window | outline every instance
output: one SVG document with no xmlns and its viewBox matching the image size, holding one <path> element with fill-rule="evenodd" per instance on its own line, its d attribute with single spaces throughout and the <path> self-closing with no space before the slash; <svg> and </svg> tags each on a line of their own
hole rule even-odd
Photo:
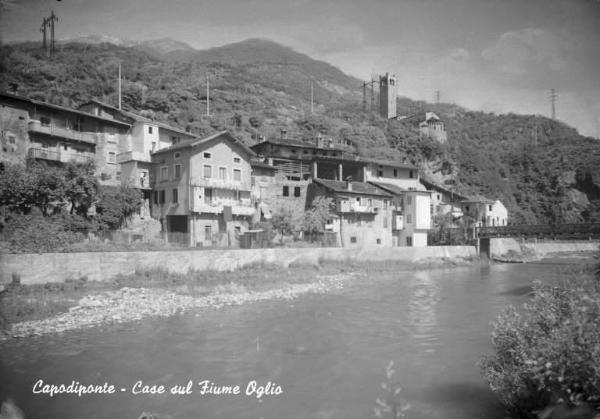
<svg viewBox="0 0 600 419">
<path fill-rule="evenodd" d="M 211 225 L 205 225 L 204 230 L 205 241 L 211 241 L 212 232 L 212 228 Z"/>
<path fill-rule="evenodd" d="M 49 145 L 46 143 L 42 143 L 42 148 L 47 149 L 49 148 Z"/>
<path fill-rule="evenodd" d="M 15 135 L 9 134 L 8 137 L 8 141 L 10 144 L 14 144 L 16 143 L 16 139 Z"/>
<path fill-rule="evenodd" d="M 370 208 L 372 205 L 372 199 L 369 198 L 367 201 L 367 204 Z"/>
<path fill-rule="evenodd" d="M 116 153 L 114 152 L 108 152 L 108 162 L 111 163 L 116 163 Z"/>
<path fill-rule="evenodd" d="M 409 178 L 411 178 L 411 180 L 414 176 L 414 174 L 412 170 L 410 170 L 409 173 Z"/>
<path fill-rule="evenodd" d="M 377 244 L 381 244 L 381 239 L 379 238 L 377 238 L 376 241 Z"/>
<path fill-rule="evenodd" d="M 224 167 L 220 167 L 219 170 L 219 179 L 224 180 L 226 179 L 226 168 Z"/>
<path fill-rule="evenodd" d="M 203 155 L 204 158 L 207 159 L 211 159 L 212 155 L 211 157 L 211 153 L 207 152 L 204 152 Z"/>
<path fill-rule="evenodd" d="M 159 193 L 160 192 L 156 191 L 154 193 L 154 204 L 158 204 L 159 202 Z"/>
<path fill-rule="evenodd" d="M 397 169 L 393 169 L 393 176 L 396 177 L 398 176 L 398 172 Z"/>
<path fill-rule="evenodd" d="M 235 234 L 240 234 L 241 232 L 241 226 L 235 226 L 234 229 Z"/>
<path fill-rule="evenodd" d="M 412 224 L 412 214 L 406 214 L 406 223 L 408 224 Z"/>
<path fill-rule="evenodd" d="M 440 200 L 441 199 L 440 194 L 437 194 L 437 199 Z"/>
<path fill-rule="evenodd" d="M 282 192 L 284 197 L 290 196 L 289 195 L 289 186 L 285 185 L 287 186 L 283 186 L 283 190 Z"/>
<path fill-rule="evenodd" d="M 153 133 L 153 128 L 154 127 L 150 126 L 148 128 L 148 133 L 151 134 Z"/>
<path fill-rule="evenodd" d="M 156 147 L 156 142 L 152 142 L 151 145 L 151 151 L 155 151 Z"/>
<path fill-rule="evenodd" d="M 122 172 L 118 171 L 116 173 L 116 180 L 119 181 L 121 180 L 121 173 Z"/>
<path fill-rule="evenodd" d="M 163 190 L 161 191 L 160 192 L 160 204 L 164 204 L 166 202 L 166 198 L 165 195 L 166 195 L 164 190 Z"/>
<path fill-rule="evenodd" d="M 489 207 L 489 211 L 492 211 L 492 205 L 487 206 Z"/>
<path fill-rule="evenodd" d="M 379 177 L 383 177 L 383 168 L 380 167 L 377 171 L 377 176 Z"/>
<path fill-rule="evenodd" d="M 388 201 L 387 200 L 383 200 L 383 209 L 387 209 L 388 203 Z"/>
<path fill-rule="evenodd" d="M 384 217 L 383 220 L 383 227 L 386 228 L 388 227 L 388 221 L 387 217 Z"/>
<path fill-rule="evenodd" d="M 406 237 L 406 246 L 411 247 L 413 246 L 412 236 L 408 236 L 410 237 Z"/>
<path fill-rule="evenodd" d="M 168 167 L 164 166 L 165 167 L 161 167 L 160 177 L 160 181 L 164 181 L 168 180 Z"/>
<path fill-rule="evenodd" d="M 408 205 L 412 205 L 412 196 L 407 196 L 406 199 L 406 204 Z"/>
<path fill-rule="evenodd" d="M 64 144 L 63 146 L 63 150 L 66 151 L 68 150 L 68 145 Z"/>
<path fill-rule="evenodd" d="M 238 157 L 234 157 L 233 160 L 234 163 L 240 163 L 241 161 L 242 160 Z"/>
<path fill-rule="evenodd" d="M 204 165 L 203 175 L 204 179 L 210 179 L 212 176 L 212 167 L 209 165 Z"/>
<path fill-rule="evenodd" d="M 175 154 L 174 152 L 174 159 L 177 160 L 180 158 L 181 154 L 180 152 L 176 152 Z"/>
<path fill-rule="evenodd" d="M 301 195 L 301 188 L 299 187 L 294 187 L 294 196 L 296 197 L 300 197 Z"/>
<path fill-rule="evenodd" d="M 350 239 L 350 242 L 353 243 L 357 243 L 357 239 L 356 236 L 352 236 Z"/>
<path fill-rule="evenodd" d="M 51 121 L 49 117 L 43 116 L 41 118 L 40 116 L 40 121 L 41 125 L 45 126 L 49 126 L 51 123 Z"/>
<path fill-rule="evenodd" d="M 172 192 L 172 202 L 174 203 L 178 203 L 178 189 L 173 189 Z"/>
<path fill-rule="evenodd" d="M 241 181 L 241 170 L 239 169 L 234 169 L 233 172 L 233 177 L 235 181 Z"/>
<path fill-rule="evenodd" d="M 181 174 L 181 166 L 180 164 L 176 164 L 175 167 L 175 178 L 178 179 L 180 178 Z"/>
</svg>

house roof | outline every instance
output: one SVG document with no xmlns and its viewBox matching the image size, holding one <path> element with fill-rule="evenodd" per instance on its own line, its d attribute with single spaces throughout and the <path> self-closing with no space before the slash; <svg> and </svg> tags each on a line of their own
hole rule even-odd
<svg viewBox="0 0 600 419">
<path fill-rule="evenodd" d="M 403 163 L 400 163 L 390 160 L 373 159 L 367 158 L 360 158 L 360 161 L 367 163 L 370 163 L 384 166 L 388 166 L 392 167 L 399 168 L 414 170 L 419 170 L 416 166 Z"/>
<path fill-rule="evenodd" d="M 425 177 L 420 177 L 420 181 L 426 188 L 430 189 L 434 189 L 444 193 L 450 194 L 456 196 L 459 200 L 463 200 L 468 199 L 468 197 L 464 195 L 451 190 L 443 186 L 436 183 Z"/>
<path fill-rule="evenodd" d="M 313 182 L 321 185 L 337 193 L 363 194 L 368 195 L 387 197 L 391 197 L 390 194 L 368 183 L 358 182 L 350 182 L 340 181 L 325 179 L 314 179 Z M 351 185 L 351 190 L 348 189 L 348 183 L 352 184 Z"/>
<path fill-rule="evenodd" d="M 130 124 L 112 119 L 94 115 L 89 113 L 71 108 L 66 107 L 32 99 L 22 96 L 1 92 L 0 93 L 0 99 L 4 99 L 6 98 L 22 102 L 31 104 L 36 106 L 40 106 L 56 110 L 62 111 L 103 121 L 129 127 L 132 125 Z"/>
<path fill-rule="evenodd" d="M 333 143 L 333 147 L 321 147 L 317 146 L 314 142 L 317 139 L 313 138 L 309 139 L 313 142 L 307 142 L 293 139 L 281 139 L 273 138 L 271 139 L 267 139 L 251 146 L 253 148 L 260 148 L 259 146 L 262 144 L 271 144 L 285 146 L 292 146 L 302 148 L 306 148 L 324 150 L 348 151 L 353 148 L 351 146 L 337 143 Z"/>
<path fill-rule="evenodd" d="M 136 114 L 132 112 L 117 108 L 109 104 L 99 101 L 95 99 L 92 99 L 87 102 L 81 105 L 82 106 L 89 103 L 93 103 L 105 108 L 115 111 L 126 117 L 131 119 L 136 122 L 150 123 L 164 129 L 174 132 L 198 138 L 197 136 L 185 131 L 162 122 L 153 120 L 149 118 Z"/>
<path fill-rule="evenodd" d="M 476 196 L 470 196 L 465 199 L 462 200 L 461 203 L 476 203 L 489 204 L 493 204 L 496 202 L 493 200 L 491 200 L 483 196 L 479 195 L 474 195 Z"/>
<path fill-rule="evenodd" d="M 185 148 L 199 146 L 207 143 L 219 137 L 223 137 L 227 139 L 231 142 L 235 144 L 243 149 L 251 156 L 255 156 L 256 154 L 254 151 L 232 135 L 227 131 L 222 131 L 202 139 L 196 139 L 184 141 L 175 145 L 161 149 L 151 153 L 153 155 L 161 154 L 163 153 Z"/>
<path fill-rule="evenodd" d="M 389 193 L 396 195 L 406 194 L 407 192 L 414 193 L 428 194 L 431 192 L 424 190 L 419 190 L 411 188 L 404 188 L 394 184 L 384 182 L 372 181 L 368 181 L 373 185 L 379 188 L 384 190 Z"/>
</svg>

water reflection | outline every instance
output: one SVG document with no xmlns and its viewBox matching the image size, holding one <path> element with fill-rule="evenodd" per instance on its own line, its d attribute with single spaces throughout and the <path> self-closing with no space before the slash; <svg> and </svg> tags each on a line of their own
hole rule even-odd
<svg viewBox="0 0 600 419">
<path fill-rule="evenodd" d="M 437 325 L 436 306 L 440 298 L 440 288 L 439 281 L 435 281 L 429 271 L 418 271 L 413 275 L 408 284 L 409 294 L 407 318 L 410 327 L 411 335 L 419 349 L 427 353 L 433 353 L 438 345 L 438 336 L 435 332 Z"/>
</svg>

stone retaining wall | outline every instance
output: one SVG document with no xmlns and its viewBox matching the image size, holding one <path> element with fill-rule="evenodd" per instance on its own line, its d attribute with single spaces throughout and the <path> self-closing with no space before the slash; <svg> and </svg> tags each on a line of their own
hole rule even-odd
<svg viewBox="0 0 600 419">
<path fill-rule="evenodd" d="M 20 275 L 22 284 L 35 284 L 53 282 L 62 282 L 70 278 L 76 279 L 84 276 L 91 280 L 101 281 L 110 279 L 119 274 L 130 274 L 142 269 L 162 268 L 175 272 L 184 273 L 190 270 L 205 270 L 228 271 L 253 264 L 278 264 L 286 267 L 292 264 L 316 265 L 321 261 L 394 261 L 415 262 L 442 259 L 465 259 L 478 257 L 474 246 L 437 246 L 417 248 L 407 247 L 364 249 L 330 248 L 287 248 L 265 249 L 215 250 L 166 251 L 150 252 L 97 252 L 75 253 L 19 254 L 0 255 L 0 271 L 2 283 L 10 282 L 13 273 Z"/>
<path fill-rule="evenodd" d="M 554 254 L 567 253 L 578 253 L 597 252 L 600 248 L 600 242 L 596 241 L 560 242 L 556 241 L 544 242 L 529 242 L 521 243 L 512 238 L 494 238 L 490 240 L 490 256 L 495 260 L 518 261 L 535 260 L 550 256 Z"/>
</svg>

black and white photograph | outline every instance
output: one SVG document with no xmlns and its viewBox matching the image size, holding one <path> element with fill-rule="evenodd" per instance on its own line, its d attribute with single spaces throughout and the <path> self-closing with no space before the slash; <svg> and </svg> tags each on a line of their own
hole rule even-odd
<svg viewBox="0 0 600 419">
<path fill-rule="evenodd" d="M 600 419 L 600 0 L 0 0 L 0 419 Z"/>
</svg>

